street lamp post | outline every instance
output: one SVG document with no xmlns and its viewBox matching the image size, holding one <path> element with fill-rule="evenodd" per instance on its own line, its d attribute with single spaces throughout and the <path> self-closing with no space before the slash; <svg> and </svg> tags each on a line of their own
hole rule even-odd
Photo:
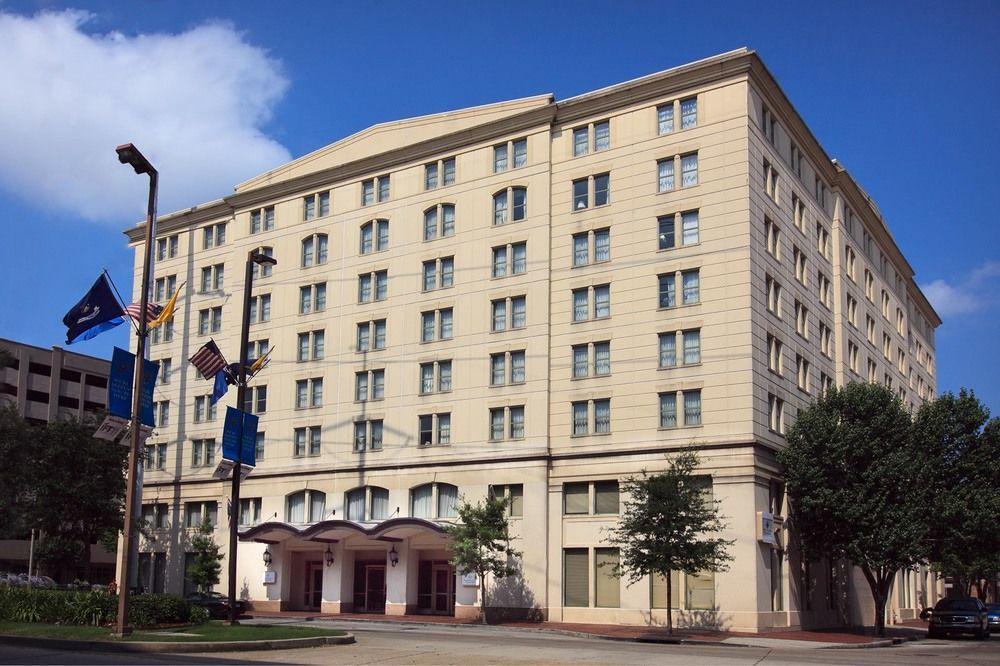
<svg viewBox="0 0 1000 666">
<path fill-rule="evenodd" d="M 135 362 L 130 433 L 123 539 L 118 565 L 118 609 L 116 623 L 116 633 L 122 636 L 130 632 L 127 622 L 132 544 L 135 537 L 134 521 L 136 484 L 138 471 L 140 436 L 140 415 L 142 400 L 143 374 L 145 353 L 145 344 L 148 328 L 146 314 L 152 263 L 150 259 L 153 245 L 158 183 L 158 172 L 132 143 L 117 146 L 116 150 L 120 163 L 131 165 L 137 174 L 147 174 L 149 178 L 149 187 L 140 302 L 140 311 Z"/>
<path fill-rule="evenodd" d="M 239 444 L 236 448 L 236 458 L 234 462 L 230 506 L 230 520 L 228 572 L 229 620 L 230 624 L 237 624 L 238 617 L 236 604 L 237 586 L 237 565 L 238 529 L 240 514 L 240 485 L 242 473 L 242 430 Z M 255 250 L 248 253 L 245 269 L 243 310 L 237 384 L 237 409 L 244 410 L 247 385 L 247 362 L 249 339 L 250 307 L 252 295 L 253 269 L 255 265 L 276 265 L 276 259 Z"/>
</svg>

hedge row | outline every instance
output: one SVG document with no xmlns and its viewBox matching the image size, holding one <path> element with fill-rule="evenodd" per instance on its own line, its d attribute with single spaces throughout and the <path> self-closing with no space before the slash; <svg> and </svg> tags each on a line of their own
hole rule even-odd
<svg viewBox="0 0 1000 666">
<path fill-rule="evenodd" d="M 0 621 L 102 626 L 113 624 L 116 620 L 118 597 L 101 591 L 81 592 L 71 592 L 25 588 L 0 589 Z M 163 594 L 144 594 L 131 597 L 129 609 L 129 625 L 135 627 L 149 627 L 165 624 L 193 622 L 199 623 L 207 620 L 207 612 L 199 607 L 193 607 L 177 595 Z"/>
</svg>

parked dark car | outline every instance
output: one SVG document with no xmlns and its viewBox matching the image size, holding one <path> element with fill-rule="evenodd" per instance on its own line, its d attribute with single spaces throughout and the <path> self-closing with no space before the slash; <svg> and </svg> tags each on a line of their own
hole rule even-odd
<svg viewBox="0 0 1000 666">
<path fill-rule="evenodd" d="M 1000 603 L 988 603 L 987 606 L 989 628 L 991 633 L 996 632 L 1000 633 Z"/>
<path fill-rule="evenodd" d="M 954 633 L 971 633 L 978 639 L 987 639 L 989 635 L 988 613 L 985 605 L 979 599 L 968 598 L 966 599 L 942 599 L 936 604 L 931 612 L 928 630 L 928 638 L 938 638 Z"/>
<path fill-rule="evenodd" d="M 211 618 L 223 619 L 228 618 L 229 608 L 229 597 L 216 592 L 209 592 L 207 593 L 197 593 L 191 594 L 186 597 L 186 601 L 194 605 L 200 606 L 208 610 Z M 245 601 L 236 599 L 237 616 L 242 615 L 245 610 Z"/>
</svg>

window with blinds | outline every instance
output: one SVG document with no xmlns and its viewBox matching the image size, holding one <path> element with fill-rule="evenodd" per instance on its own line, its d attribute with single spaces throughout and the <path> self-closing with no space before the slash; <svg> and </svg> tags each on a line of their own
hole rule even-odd
<svg viewBox="0 0 1000 666">
<path fill-rule="evenodd" d="M 617 481 L 604 481 L 595 483 L 595 491 L 594 514 L 617 514 L 619 511 L 619 485 Z"/>
<path fill-rule="evenodd" d="M 567 483 L 563 485 L 564 503 L 564 513 L 568 515 L 571 514 L 589 514 L 589 484 L 585 482 L 583 483 Z"/>
<path fill-rule="evenodd" d="M 651 575 L 651 608 L 656 609 L 665 609 L 667 600 L 667 582 L 666 577 L 658 574 Z M 675 609 L 680 609 L 680 574 L 676 571 L 670 571 L 670 608 Z"/>
<path fill-rule="evenodd" d="M 689 610 L 715 610 L 715 599 L 714 572 L 705 571 L 697 574 L 686 576 L 685 608 Z"/>
<path fill-rule="evenodd" d="M 615 608 L 620 607 L 620 579 L 614 576 L 614 567 L 619 563 L 619 550 L 615 548 L 595 548 L 595 606 Z"/>
<path fill-rule="evenodd" d="M 589 607 L 589 554 L 587 548 L 570 548 L 564 549 L 563 564 L 563 578 L 564 600 L 563 605 L 569 607 Z"/>
</svg>

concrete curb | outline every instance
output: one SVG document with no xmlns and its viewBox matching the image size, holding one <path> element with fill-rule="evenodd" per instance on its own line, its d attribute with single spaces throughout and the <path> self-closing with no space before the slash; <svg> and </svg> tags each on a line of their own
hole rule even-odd
<svg viewBox="0 0 1000 666">
<path fill-rule="evenodd" d="M 190 642 L 178 641 L 173 642 L 155 641 L 124 641 L 120 642 L 45 638 L 15 635 L 0 635 L 0 643 L 11 645 L 23 645 L 61 650 L 127 653 L 194 653 L 275 650 L 350 644 L 356 643 L 353 634 L 347 633 L 343 636 L 325 636 L 300 638 L 248 641 Z"/>
</svg>

